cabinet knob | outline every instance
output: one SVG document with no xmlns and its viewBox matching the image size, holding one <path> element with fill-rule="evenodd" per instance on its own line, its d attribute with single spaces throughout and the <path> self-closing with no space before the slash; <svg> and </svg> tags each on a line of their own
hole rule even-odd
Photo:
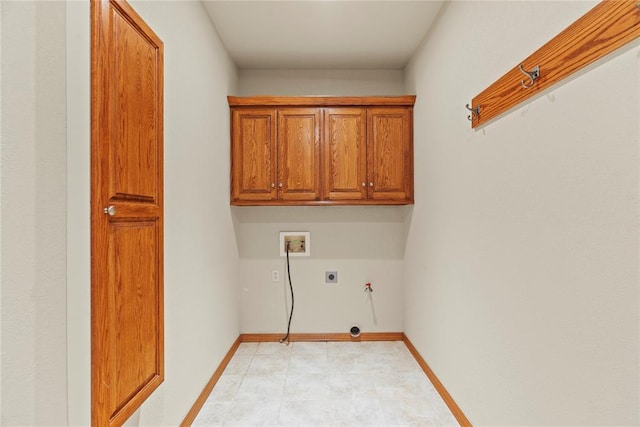
<svg viewBox="0 0 640 427">
<path fill-rule="evenodd" d="M 279 183 L 278 186 L 279 188 L 283 188 L 283 183 Z"/>
<path fill-rule="evenodd" d="M 364 182 L 362 182 L 362 187 L 366 187 L 366 183 Z"/>
<path fill-rule="evenodd" d="M 369 186 L 372 187 L 374 186 L 373 182 L 369 182 Z"/>
<path fill-rule="evenodd" d="M 275 183 L 271 183 L 271 188 L 275 188 Z"/>
</svg>

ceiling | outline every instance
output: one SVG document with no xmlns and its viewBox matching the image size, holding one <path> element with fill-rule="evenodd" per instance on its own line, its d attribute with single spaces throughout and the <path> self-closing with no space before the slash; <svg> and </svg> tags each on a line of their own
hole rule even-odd
<svg viewBox="0 0 640 427">
<path fill-rule="evenodd" d="M 203 0 L 204 5 L 222 40 L 239 69 L 403 69 L 416 50 L 436 16 L 444 1 L 438 0 L 397 0 L 377 1 L 355 0 L 256 1 L 234 0 Z"/>
</svg>

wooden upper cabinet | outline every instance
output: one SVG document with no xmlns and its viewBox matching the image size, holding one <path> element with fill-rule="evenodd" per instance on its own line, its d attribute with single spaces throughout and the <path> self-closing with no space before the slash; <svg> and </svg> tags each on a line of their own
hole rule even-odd
<svg viewBox="0 0 640 427">
<path fill-rule="evenodd" d="M 365 200 L 367 196 L 366 127 L 366 108 L 337 107 L 324 109 L 324 140 L 323 153 L 324 175 L 323 198 L 327 200 Z"/>
<path fill-rule="evenodd" d="M 232 113 L 232 126 L 231 205 L 272 205 L 413 204 L 413 107 L 415 96 L 390 97 L 228 97 Z"/>
<path fill-rule="evenodd" d="M 231 201 L 264 201 L 275 200 L 277 195 L 276 182 L 276 110 L 272 108 L 253 108 L 232 111 L 232 136 Z"/>
<path fill-rule="evenodd" d="M 277 144 L 278 148 L 278 199 L 283 200 L 294 200 L 301 201 L 320 200 L 320 132 L 321 110 L 316 108 L 287 108 L 278 110 Z"/>
<path fill-rule="evenodd" d="M 412 139 L 412 126 L 411 111 L 405 108 L 390 107 L 388 108 L 371 108 L 367 110 L 368 145 L 368 179 L 369 197 L 373 199 L 394 200 L 407 200 L 413 198 L 413 172 Z"/>
</svg>

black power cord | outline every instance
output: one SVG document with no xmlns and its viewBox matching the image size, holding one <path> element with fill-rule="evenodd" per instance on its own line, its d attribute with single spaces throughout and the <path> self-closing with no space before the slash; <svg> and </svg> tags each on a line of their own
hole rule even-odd
<svg viewBox="0 0 640 427">
<path fill-rule="evenodd" d="M 286 249 L 287 273 L 287 275 L 290 287 L 291 297 L 291 309 L 288 322 L 286 335 L 280 340 L 281 344 L 286 342 L 287 346 L 289 343 L 290 329 L 292 318 L 294 307 L 294 293 L 291 278 L 290 268 L 289 253 L 289 242 L 287 242 Z"/>
</svg>

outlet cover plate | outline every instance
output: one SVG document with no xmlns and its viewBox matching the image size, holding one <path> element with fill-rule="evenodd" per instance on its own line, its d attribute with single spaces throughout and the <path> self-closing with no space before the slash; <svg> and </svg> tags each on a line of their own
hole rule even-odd
<svg viewBox="0 0 640 427">
<path fill-rule="evenodd" d="M 325 274 L 325 283 L 337 284 L 338 282 L 338 272 L 336 271 L 326 271 Z"/>
<path fill-rule="evenodd" d="M 289 245 L 289 256 L 310 256 L 311 243 L 310 242 L 310 232 L 284 231 L 286 232 L 280 232 L 279 246 L 280 250 L 280 256 L 286 256 L 287 242 Z"/>
</svg>

